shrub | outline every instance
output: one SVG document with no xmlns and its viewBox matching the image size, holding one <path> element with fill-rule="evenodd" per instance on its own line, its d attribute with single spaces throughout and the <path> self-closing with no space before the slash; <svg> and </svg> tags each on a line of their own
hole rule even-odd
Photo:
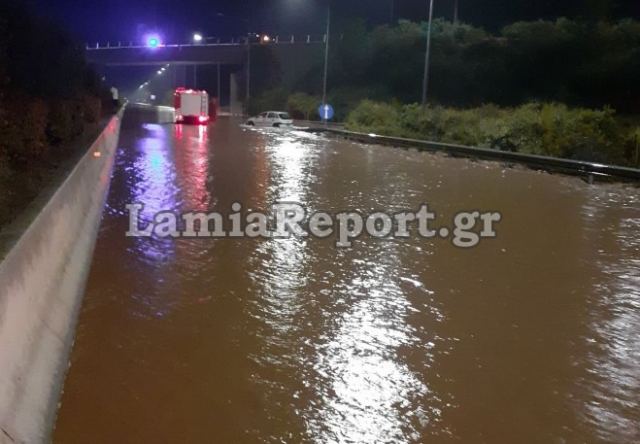
<svg viewBox="0 0 640 444">
<path fill-rule="evenodd" d="M 625 152 L 624 157 L 630 160 L 630 165 L 636 168 L 640 168 L 640 127 L 636 127 L 630 131 L 625 140 Z"/>
<path fill-rule="evenodd" d="M 465 110 L 432 106 L 425 109 L 417 104 L 401 106 L 369 101 L 364 101 L 352 111 L 347 119 L 347 128 L 356 131 L 371 132 L 393 136 L 407 137 L 551 156 L 583 160 L 624 164 L 631 164 L 634 152 L 630 136 L 625 140 L 621 126 L 616 122 L 614 110 L 609 109 L 595 110 L 580 108 L 571 109 L 562 104 L 527 104 L 517 108 L 498 108 L 491 105 Z"/>
<path fill-rule="evenodd" d="M 287 104 L 287 109 L 288 111 L 294 119 L 309 120 L 317 120 L 317 109 L 322 100 L 318 98 L 304 93 L 296 93 L 288 97 Z"/>
<path fill-rule="evenodd" d="M 31 99 L 26 96 L 16 94 L 6 98 L 3 102 L 0 125 L 0 156 L 12 163 L 21 164 L 28 160 L 38 159 L 46 152 L 47 146 L 46 131 L 48 110 L 45 102 L 39 99 Z"/>
<path fill-rule="evenodd" d="M 1 153 L 0 154 L 0 189 L 2 188 L 2 184 L 9 178 L 11 169 L 10 166 L 9 161 L 5 155 Z"/>
<path fill-rule="evenodd" d="M 72 118 L 71 111 L 68 106 L 68 103 L 61 101 L 57 101 L 52 104 L 49 114 L 49 123 L 47 129 L 47 135 L 50 142 L 56 144 L 66 140 L 69 140 L 71 136 Z"/>
<path fill-rule="evenodd" d="M 52 103 L 49 114 L 49 123 L 47 129 L 47 133 L 50 143 L 57 144 L 66 143 L 83 132 L 85 119 L 83 103 L 78 100 L 57 100 Z"/>
<path fill-rule="evenodd" d="M 389 104 L 370 101 L 371 100 L 363 100 L 348 116 L 346 122 L 347 128 L 355 131 L 376 132 L 383 134 L 395 136 L 402 136 L 404 135 L 399 125 L 399 108 Z"/>
<path fill-rule="evenodd" d="M 279 88 L 275 89 L 269 90 L 256 97 L 251 99 L 249 103 L 249 115 L 255 115 L 261 112 L 272 110 L 284 110 L 287 102 L 288 94 L 284 89 Z"/>
<path fill-rule="evenodd" d="M 101 117 L 102 109 L 102 105 L 101 100 L 97 97 L 85 94 L 82 99 L 83 105 L 84 117 L 85 123 L 96 123 L 100 121 Z"/>
</svg>

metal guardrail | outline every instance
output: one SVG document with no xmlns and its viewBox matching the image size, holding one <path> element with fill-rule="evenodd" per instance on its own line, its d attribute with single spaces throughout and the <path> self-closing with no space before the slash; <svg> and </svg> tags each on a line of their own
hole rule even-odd
<svg viewBox="0 0 640 444">
<path fill-rule="evenodd" d="M 314 120 L 315 121 L 309 120 L 295 119 L 294 122 L 295 126 L 304 128 L 309 131 L 316 129 L 331 129 L 344 130 L 344 124 L 342 123 L 329 122 L 325 123 L 320 121 Z"/>
<path fill-rule="evenodd" d="M 459 157 L 494 160 L 510 163 L 516 163 L 525 165 L 533 169 L 586 177 L 591 181 L 595 179 L 614 179 L 620 181 L 636 181 L 640 183 L 640 169 L 582 161 L 490 149 L 415 139 L 394 137 L 355 132 L 341 129 L 317 127 L 307 129 L 311 132 L 325 133 L 365 143 L 396 146 L 410 148 L 415 148 L 426 151 L 444 152 L 455 157 Z"/>
</svg>

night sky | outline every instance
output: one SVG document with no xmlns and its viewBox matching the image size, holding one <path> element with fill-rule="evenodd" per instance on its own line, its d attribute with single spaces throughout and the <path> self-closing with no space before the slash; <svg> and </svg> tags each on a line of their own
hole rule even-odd
<svg viewBox="0 0 640 444">
<path fill-rule="evenodd" d="M 54 1 L 40 0 L 30 0 L 31 4 L 43 15 L 62 23 L 80 39 L 88 41 L 140 41 L 145 32 L 154 31 L 160 32 L 166 42 L 187 41 L 194 30 L 200 31 L 207 35 L 226 37 L 242 35 L 250 29 L 256 32 L 317 34 L 323 32 L 326 14 L 325 10 L 326 0 L 273 0 L 269 1 L 249 0 L 226 1 L 222 0 L 191 0 L 187 1 L 161 0 L 138 1 L 134 0 L 58 0 Z M 388 22 L 391 16 L 391 0 L 350 1 L 334 2 L 337 16 L 361 16 L 373 23 Z M 406 1 L 408 11 L 414 6 L 426 7 L 419 2 Z M 420 16 L 410 12 L 416 19 Z"/>
<path fill-rule="evenodd" d="M 273 34 L 318 34 L 324 32 L 326 0 L 82 0 L 26 0 L 42 15 L 61 23 L 79 39 L 89 42 L 105 41 L 141 41 L 145 33 L 151 31 L 160 32 L 166 42 L 188 42 L 193 31 L 197 30 L 211 36 L 229 37 L 245 34 L 248 30 Z M 591 5 L 608 0 L 459 0 L 461 20 L 491 29 L 495 29 L 511 21 L 586 14 Z M 372 24 L 388 23 L 392 16 L 392 4 L 395 18 L 418 20 L 425 19 L 428 0 L 333 0 L 336 20 L 362 17 Z M 610 0 L 613 17 L 638 16 L 640 12 L 640 0 Z M 435 0 L 437 16 L 451 18 L 454 0 Z"/>
<path fill-rule="evenodd" d="M 144 44 L 148 33 L 159 33 L 164 43 L 188 43 L 196 30 L 210 37 L 230 38 L 244 35 L 249 31 L 273 35 L 302 34 L 322 35 L 325 29 L 327 0 L 29 0 L 25 0 L 34 12 L 61 25 L 79 41 L 91 44 L 113 42 Z M 640 0 L 459 0 L 461 20 L 494 31 L 507 24 L 519 20 L 551 19 L 561 16 L 574 18 L 588 14 L 593 5 L 609 3 L 611 18 L 630 17 L 640 18 Z M 332 0 L 334 24 L 358 18 L 363 19 L 371 25 L 386 24 L 401 18 L 415 21 L 426 20 L 428 0 Z M 155 67 L 107 70 L 103 73 L 113 84 L 131 90 L 155 75 Z M 435 0 L 435 16 L 452 19 L 453 0 Z"/>
</svg>

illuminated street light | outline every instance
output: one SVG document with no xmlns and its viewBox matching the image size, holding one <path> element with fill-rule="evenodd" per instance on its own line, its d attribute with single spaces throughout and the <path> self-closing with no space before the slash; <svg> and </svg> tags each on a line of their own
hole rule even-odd
<svg viewBox="0 0 640 444">
<path fill-rule="evenodd" d="M 193 36 L 193 40 L 195 43 L 199 43 L 203 41 L 203 37 L 202 34 L 198 33 L 194 33 Z"/>
</svg>

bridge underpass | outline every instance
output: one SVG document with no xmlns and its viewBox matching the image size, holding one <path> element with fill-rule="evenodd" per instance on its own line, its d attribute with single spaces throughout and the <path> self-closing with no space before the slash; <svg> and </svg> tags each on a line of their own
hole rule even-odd
<svg viewBox="0 0 640 444">
<path fill-rule="evenodd" d="M 321 62 L 324 44 L 322 40 L 312 40 L 308 38 L 297 42 L 292 38 L 285 42 L 277 40 L 268 44 L 253 42 L 250 47 L 244 42 L 189 45 L 165 45 L 154 48 L 143 46 L 96 46 L 86 48 L 86 59 L 107 77 L 107 82 L 121 87 L 125 96 L 136 101 L 144 101 L 153 95 L 156 99 L 155 103 L 166 102 L 166 95 L 169 90 L 181 86 L 208 90 L 212 96 L 218 97 L 223 109 L 233 113 L 242 112 L 246 94 L 246 77 L 247 69 L 258 69 L 260 61 L 255 58 L 259 50 L 268 49 L 282 75 L 282 80 L 285 87 L 293 85 L 295 79 L 313 69 L 315 65 Z M 164 67 L 167 71 L 164 79 L 159 79 L 155 70 Z M 132 82 L 132 78 L 141 79 L 140 83 Z M 147 86 L 140 89 L 139 85 L 149 82 Z M 254 80 L 256 75 L 254 71 L 251 76 Z M 135 72 L 142 73 L 136 76 Z"/>
</svg>

